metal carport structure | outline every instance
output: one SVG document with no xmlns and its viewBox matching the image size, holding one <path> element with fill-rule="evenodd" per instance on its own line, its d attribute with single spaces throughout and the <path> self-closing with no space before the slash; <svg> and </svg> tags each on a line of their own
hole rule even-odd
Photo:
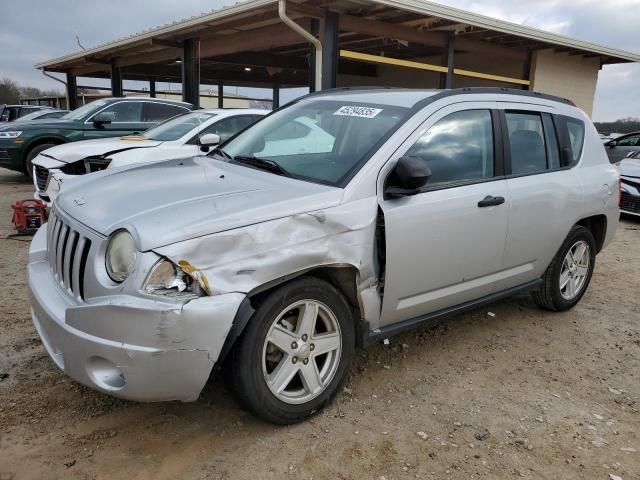
<svg viewBox="0 0 640 480">
<path fill-rule="evenodd" d="M 312 90 L 352 85 L 412 86 L 439 88 L 469 86 L 507 86 L 559 94 L 571 98 L 576 87 L 577 104 L 588 110 L 589 94 L 592 102 L 598 70 L 608 63 L 640 62 L 640 55 L 610 48 L 420 0 L 250 0 L 245 2 L 146 31 L 96 47 L 38 64 L 36 69 L 65 73 L 70 107 L 75 108 L 77 77 L 110 78 L 113 96 L 122 96 L 122 79 L 148 81 L 150 94 L 154 95 L 156 81 L 181 82 L 184 100 L 198 105 L 200 84 L 217 85 L 221 94 L 224 85 L 273 88 L 275 107 L 282 87 L 308 87 Z M 567 80 L 565 72 L 573 73 L 581 78 Z"/>
</svg>

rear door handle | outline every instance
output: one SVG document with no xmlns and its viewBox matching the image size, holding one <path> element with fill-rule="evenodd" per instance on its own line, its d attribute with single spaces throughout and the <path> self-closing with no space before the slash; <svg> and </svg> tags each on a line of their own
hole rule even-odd
<svg viewBox="0 0 640 480">
<path fill-rule="evenodd" d="M 501 204 L 505 203 L 505 198 L 500 196 L 496 197 L 494 197 L 490 195 L 488 195 L 482 200 L 478 202 L 478 208 L 482 208 L 501 205 Z"/>
</svg>

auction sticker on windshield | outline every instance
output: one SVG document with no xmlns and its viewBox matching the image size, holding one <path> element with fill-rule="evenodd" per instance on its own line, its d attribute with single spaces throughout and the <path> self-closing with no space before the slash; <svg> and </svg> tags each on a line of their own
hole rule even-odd
<svg viewBox="0 0 640 480">
<path fill-rule="evenodd" d="M 368 107 L 354 106 L 343 106 L 333 114 L 339 116 L 345 116 L 365 118 L 373 118 L 383 111 L 382 109 Z"/>
</svg>

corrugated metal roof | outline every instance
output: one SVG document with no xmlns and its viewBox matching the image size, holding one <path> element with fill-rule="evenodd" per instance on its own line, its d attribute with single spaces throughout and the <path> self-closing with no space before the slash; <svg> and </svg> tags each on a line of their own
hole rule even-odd
<svg viewBox="0 0 640 480">
<path fill-rule="evenodd" d="M 572 38 L 458 9 L 422 0 L 338 0 L 331 3 L 330 7 L 345 10 L 358 6 L 362 7 L 380 5 L 429 16 L 433 16 L 466 25 L 495 31 L 555 46 L 578 50 L 625 62 L 640 62 L 640 54 L 628 52 Z M 132 46 L 156 38 L 170 35 L 185 31 L 201 29 L 214 22 L 253 13 L 262 8 L 277 4 L 277 0 L 248 0 L 223 8 L 154 28 L 85 50 L 36 64 L 36 68 L 52 68 L 93 55 L 104 54 L 110 51 Z"/>
</svg>

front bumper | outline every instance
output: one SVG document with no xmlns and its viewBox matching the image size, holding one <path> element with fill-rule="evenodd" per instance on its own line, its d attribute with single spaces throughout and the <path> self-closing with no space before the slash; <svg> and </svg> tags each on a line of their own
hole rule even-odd
<svg viewBox="0 0 640 480">
<path fill-rule="evenodd" d="M 0 167 L 1 167 L 16 171 L 22 171 L 23 167 L 21 159 L 21 150 L 22 146 L 20 145 L 12 144 L 13 140 L 0 140 Z"/>
<path fill-rule="evenodd" d="M 46 227 L 40 229 L 33 241 L 28 268 L 28 284 L 34 325 L 47 351 L 57 366 L 75 380 L 94 389 L 125 399 L 140 401 L 196 400 L 207 381 L 222 348 L 244 295 L 235 293 L 210 297 L 204 297 L 181 304 L 165 302 L 125 295 L 110 296 L 79 303 L 54 279 L 43 244 L 46 240 Z"/>
</svg>

